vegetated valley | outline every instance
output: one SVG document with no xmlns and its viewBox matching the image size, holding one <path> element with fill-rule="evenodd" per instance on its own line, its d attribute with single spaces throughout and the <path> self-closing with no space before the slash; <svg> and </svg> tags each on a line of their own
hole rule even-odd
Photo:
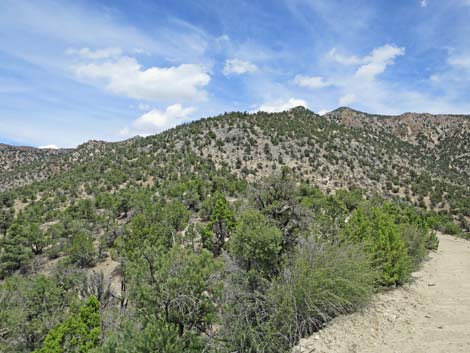
<svg viewBox="0 0 470 353">
<path fill-rule="evenodd" d="M 281 113 L 228 113 L 181 126 L 153 136 L 114 143 L 90 141 L 73 149 L 46 150 L 0 145 L 0 352 L 137 352 L 289 352 L 299 339 L 316 332 L 335 316 L 355 311 L 366 304 L 374 292 L 408 282 L 429 251 L 438 248 L 437 231 L 468 238 L 470 229 L 470 117 L 408 113 L 398 116 L 377 116 L 342 107 L 321 117 L 301 106 Z"/>
</svg>

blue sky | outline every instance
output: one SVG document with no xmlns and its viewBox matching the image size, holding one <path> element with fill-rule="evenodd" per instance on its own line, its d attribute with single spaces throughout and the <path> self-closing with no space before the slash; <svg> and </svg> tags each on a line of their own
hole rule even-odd
<svg viewBox="0 0 470 353">
<path fill-rule="evenodd" d="M 439 113 L 470 113 L 470 0 L 384 0 L 380 1 L 328 0 L 256 0 L 98 1 L 1 0 L 0 5 L 0 142 L 25 145 L 71 147 L 90 139 L 121 140 L 138 134 L 149 135 L 184 122 L 229 111 L 277 111 L 301 104 L 320 114 L 345 105 L 364 111 L 387 114 L 397 114 L 409 111 Z"/>
</svg>

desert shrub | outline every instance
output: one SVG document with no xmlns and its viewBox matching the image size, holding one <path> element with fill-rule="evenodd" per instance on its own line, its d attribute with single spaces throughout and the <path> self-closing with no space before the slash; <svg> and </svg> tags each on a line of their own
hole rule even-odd
<svg viewBox="0 0 470 353">
<path fill-rule="evenodd" d="M 246 272 L 239 269 L 234 269 L 229 275 L 226 280 L 224 292 L 221 329 L 216 338 L 211 351 L 215 353 L 222 352 L 226 353 L 231 352 L 267 352 L 274 351 L 266 348 L 269 346 L 276 347 L 271 337 L 269 337 L 270 332 L 268 328 L 270 311 L 269 304 L 267 300 L 266 293 L 270 285 L 269 281 L 256 271 L 252 271 Z M 229 259 L 228 268 L 233 267 Z"/>
<path fill-rule="evenodd" d="M 42 253 L 43 249 L 49 244 L 49 239 L 45 237 L 44 232 L 40 229 L 39 224 L 35 223 L 31 223 L 24 227 L 25 234 L 29 244 L 32 250 L 33 254 L 37 255 Z"/>
<path fill-rule="evenodd" d="M 93 240 L 92 236 L 85 232 L 80 232 L 73 235 L 71 240 L 70 245 L 67 250 L 69 254 L 69 261 L 74 264 L 80 267 L 89 267 L 94 265 L 97 257 L 97 253 L 94 247 Z"/>
<path fill-rule="evenodd" d="M 214 197 L 214 205 L 211 213 L 209 226 L 213 232 L 212 250 L 215 256 L 220 255 L 227 239 L 228 238 L 236 223 L 235 222 L 234 212 L 231 209 L 225 197 L 221 193 L 217 192 Z"/>
<path fill-rule="evenodd" d="M 342 190 L 338 190 L 335 194 L 336 198 L 337 198 L 342 201 L 349 211 L 351 211 L 355 209 L 362 201 L 362 194 L 360 190 L 356 189 L 355 189 L 351 191 Z"/>
<path fill-rule="evenodd" d="M 8 229 L 12 223 L 14 219 L 14 211 L 10 209 L 4 209 L 0 207 L 0 234 L 5 236 Z"/>
<path fill-rule="evenodd" d="M 413 263 L 413 267 L 415 270 L 424 258 L 426 254 L 426 245 L 427 235 L 422 233 L 418 227 L 413 225 L 404 224 L 400 226 L 400 231 L 406 244 L 408 249 L 408 253 Z"/>
<path fill-rule="evenodd" d="M 152 245 L 155 249 L 169 249 L 171 246 L 173 241 L 171 233 L 160 224 L 156 224 L 150 219 L 143 214 L 139 214 L 133 218 L 126 226 L 123 236 L 116 240 L 116 247 L 121 255 L 131 259 L 137 258 L 142 256 L 141 251 Z"/>
<path fill-rule="evenodd" d="M 283 252 L 289 252 L 295 245 L 299 236 L 302 236 L 305 231 L 309 228 L 310 224 L 309 214 L 299 202 L 296 197 L 297 192 L 295 183 L 288 171 L 288 168 L 283 168 L 280 174 L 274 175 L 263 180 L 251 189 L 249 197 L 254 208 L 259 210 L 280 229 L 283 235 Z"/>
<path fill-rule="evenodd" d="M 375 275 L 370 266 L 369 258 L 358 245 L 346 244 L 332 244 L 308 238 L 300 242 L 290 261 L 281 274 L 274 282 L 268 294 L 270 306 L 274 308 L 271 319 L 274 332 L 283 332 L 282 345 L 287 348 L 295 344 L 298 339 L 319 329 L 323 323 L 340 314 L 351 312 L 367 302 L 372 292 Z"/>
<path fill-rule="evenodd" d="M 428 216 L 427 221 L 430 227 L 443 233 L 453 235 L 458 235 L 462 232 L 459 226 L 453 222 L 453 219 L 449 215 L 443 214 L 437 214 L 433 213 Z"/>
<path fill-rule="evenodd" d="M 440 225 L 439 230 L 444 233 L 446 234 L 455 235 L 459 235 L 461 232 L 461 230 L 459 226 L 451 221 L 448 221 Z"/>
<path fill-rule="evenodd" d="M 439 225 L 439 219 L 434 219 L 414 208 L 405 206 L 402 204 L 387 202 L 382 203 L 382 209 L 394 219 L 394 223 L 399 226 L 400 231 L 408 247 L 409 254 L 412 258 L 415 265 L 422 261 L 426 253 L 426 250 L 437 249 L 439 241 L 435 233 L 432 229 L 432 224 Z"/>
<path fill-rule="evenodd" d="M 168 228 L 172 229 L 175 231 L 179 231 L 183 229 L 187 222 L 189 218 L 189 213 L 184 205 L 178 201 L 174 201 L 176 202 L 171 202 L 167 204 L 160 210 L 160 214 L 159 216 L 163 225 Z"/>
<path fill-rule="evenodd" d="M 237 282 L 231 283 L 221 340 L 226 343 L 217 347 L 216 352 L 243 352 L 251 353 L 287 352 L 302 337 L 319 329 L 323 323 L 340 314 L 349 312 L 366 303 L 373 290 L 375 275 L 370 266 L 370 261 L 359 245 L 347 244 L 334 244 L 309 238 L 301 240 L 294 250 L 281 274 L 271 284 L 251 271 L 244 274 L 236 273 Z"/>
<path fill-rule="evenodd" d="M 176 353 L 191 352 L 191 350 L 186 348 L 184 340 L 179 337 L 177 327 L 159 322 L 151 322 L 144 324 L 129 319 L 119 330 L 108 337 L 103 343 L 94 353 Z"/>
<path fill-rule="evenodd" d="M 429 231 L 426 238 L 425 245 L 426 249 L 431 250 L 437 250 L 439 245 L 439 240 L 435 231 Z"/>
<path fill-rule="evenodd" d="M 58 246 L 51 246 L 46 252 L 47 258 L 51 260 L 59 257 L 61 252 L 61 248 Z"/>
<path fill-rule="evenodd" d="M 246 210 L 241 215 L 238 223 L 230 240 L 230 252 L 246 271 L 254 270 L 259 271 L 267 275 L 276 273 L 279 265 L 282 246 L 282 232 L 276 227 L 269 224 L 265 216 L 258 211 L 254 210 Z"/>
<path fill-rule="evenodd" d="M 370 255 L 372 259 L 372 265 L 378 271 L 377 286 L 388 286 L 397 284 L 401 284 L 408 280 L 411 272 L 411 263 L 406 244 L 400 233 L 398 226 L 394 222 L 394 217 L 386 213 L 380 207 L 371 207 L 367 209 L 359 208 L 355 210 L 345 227 L 344 232 L 344 240 L 364 244 L 366 250 Z"/>
<path fill-rule="evenodd" d="M 176 331 L 178 337 L 186 346 L 203 347 L 203 334 L 209 330 L 217 317 L 216 301 L 220 293 L 220 285 L 217 274 L 221 264 L 213 258 L 210 252 L 203 250 L 197 254 L 190 250 L 175 246 L 166 252 L 160 247 L 147 244 L 145 248 L 136 249 L 133 259 L 125 264 L 125 276 L 128 281 L 131 303 L 137 309 L 144 326 L 150 324 L 160 325 Z"/>
</svg>

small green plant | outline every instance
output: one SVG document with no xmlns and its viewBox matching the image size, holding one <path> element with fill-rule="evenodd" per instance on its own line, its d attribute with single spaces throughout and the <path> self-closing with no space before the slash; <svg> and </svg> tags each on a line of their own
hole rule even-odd
<svg viewBox="0 0 470 353">
<path fill-rule="evenodd" d="M 400 231 L 406 243 L 408 249 L 408 253 L 413 263 L 413 267 L 415 270 L 425 257 L 427 250 L 427 235 L 422 232 L 418 227 L 413 225 L 404 224 L 400 226 Z"/>
<path fill-rule="evenodd" d="M 370 254 L 373 266 L 378 272 L 377 285 L 382 286 L 387 286 L 404 283 L 409 279 L 411 268 L 411 262 L 406 244 L 392 216 L 386 213 L 380 207 L 371 207 L 366 210 L 359 208 L 354 211 L 344 230 L 345 240 L 350 241 L 364 245 L 366 251 Z"/>
<path fill-rule="evenodd" d="M 77 312 L 71 314 L 69 318 L 49 332 L 45 339 L 42 347 L 33 353 L 62 353 L 69 352 L 84 353 L 91 352 L 94 348 L 98 346 L 101 334 L 101 317 L 99 311 L 100 302 L 94 296 L 90 296 L 82 307 L 79 308 Z"/>
</svg>

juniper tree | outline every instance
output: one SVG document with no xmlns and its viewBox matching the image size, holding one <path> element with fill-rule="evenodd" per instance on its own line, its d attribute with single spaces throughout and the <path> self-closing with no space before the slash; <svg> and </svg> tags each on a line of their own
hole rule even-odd
<svg viewBox="0 0 470 353">
<path fill-rule="evenodd" d="M 28 263 L 32 255 L 32 251 L 23 226 L 16 223 L 9 228 L 5 237 L 0 241 L 0 277 L 4 277 L 21 268 Z"/>
</svg>

